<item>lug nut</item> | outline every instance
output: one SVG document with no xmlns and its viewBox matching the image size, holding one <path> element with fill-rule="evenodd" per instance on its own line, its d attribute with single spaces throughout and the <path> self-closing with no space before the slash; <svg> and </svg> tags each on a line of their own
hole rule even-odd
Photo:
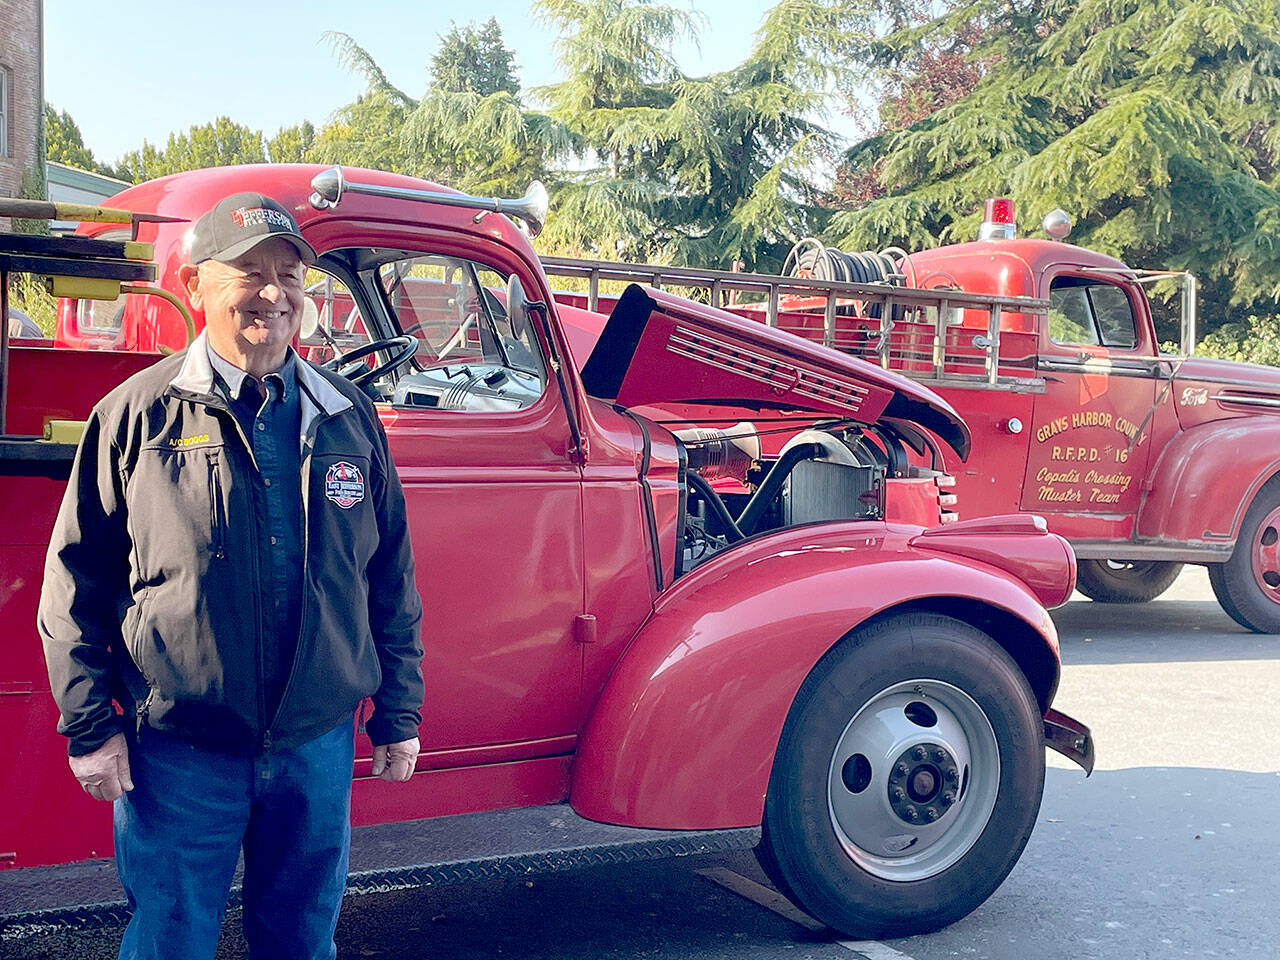
<svg viewBox="0 0 1280 960">
<path fill-rule="evenodd" d="M 944 805 L 949 806 L 955 802 L 955 794 L 949 791 L 942 794 L 941 800 Z"/>
<path fill-rule="evenodd" d="M 914 821 L 918 819 L 918 810 L 913 806 L 907 806 L 903 812 L 903 815 L 907 820 Z"/>
<path fill-rule="evenodd" d="M 912 757 L 918 761 L 924 761 L 928 755 L 927 750 L 922 746 L 917 746 L 912 752 Z"/>
<path fill-rule="evenodd" d="M 931 822 L 936 821 L 940 815 L 938 810 L 930 806 L 926 811 L 927 819 Z"/>
<path fill-rule="evenodd" d="M 895 768 L 896 773 L 901 776 L 905 776 L 909 773 L 910 767 L 904 762 L 898 764 Z"/>
<path fill-rule="evenodd" d="M 945 772 L 945 777 L 948 782 L 954 783 L 958 781 L 958 771 L 953 767 L 949 767 Z"/>
<path fill-rule="evenodd" d="M 942 763 L 948 758 L 944 750 L 939 749 L 934 752 L 933 756 L 934 762 Z"/>
<path fill-rule="evenodd" d="M 891 795 L 893 800 L 899 802 L 905 799 L 905 792 L 899 787 L 895 787 L 892 791 Z"/>
</svg>

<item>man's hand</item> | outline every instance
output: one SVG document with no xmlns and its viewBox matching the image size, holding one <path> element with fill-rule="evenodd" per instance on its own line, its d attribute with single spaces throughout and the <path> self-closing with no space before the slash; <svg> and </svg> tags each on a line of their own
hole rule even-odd
<svg viewBox="0 0 1280 960">
<path fill-rule="evenodd" d="M 113 801 L 134 788 L 131 777 L 126 739 L 122 733 L 117 733 L 96 750 L 86 755 L 68 757 L 71 770 L 86 792 L 96 800 Z"/>
<path fill-rule="evenodd" d="M 408 740 L 374 747 L 372 758 L 372 774 L 388 782 L 407 782 L 413 774 L 420 747 L 420 740 L 415 737 Z"/>
</svg>

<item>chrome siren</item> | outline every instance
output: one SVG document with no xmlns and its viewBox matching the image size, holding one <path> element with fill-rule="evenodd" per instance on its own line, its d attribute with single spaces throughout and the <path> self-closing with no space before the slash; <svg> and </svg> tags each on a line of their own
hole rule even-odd
<svg viewBox="0 0 1280 960">
<path fill-rule="evenodd" d="M 522 198 L 514 199 L 488 198 L 403 187 L 348 182 L 340 165 L 316 175 L 311 182 L 313 190 L 309 203 L 318 210 L 325 210 L 337 205 L 345 193 L 361 193 L 370 195 L 435 203 L 501 213 L 517 218 L 525 224 L 530 237 L 535 237 L 542 231 L 549 208 L 549 195 L 541 181 L 533 181 Z"/>
</svg>

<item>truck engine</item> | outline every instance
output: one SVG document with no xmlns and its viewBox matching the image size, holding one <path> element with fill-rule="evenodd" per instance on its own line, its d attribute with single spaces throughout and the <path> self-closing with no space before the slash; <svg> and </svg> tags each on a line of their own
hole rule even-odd
<svg viewBox="0 0 1280 960">
<path fill-rule="evenodd" d="M 687 493 L 682 570 L 687 571 L 751 535 L 814 522 L 902 519 L 928 526 L 955 520 L 954 495 L 942 492 L 955 482 L 945 471 L 908 463 L 908 446 L 924 447 L 938 464 L 936 448 L 915 431 L 909 435 L 886 423 L 871 425 L 820 423 L 796 433 L 772 456 L 763 456 L 761 434 L 750 421 L 724 429 L 690 428 L 673 431 L 685 456 Z M 905 485 L 936 489 L 934 516 L 893 516 L 889 491 Z"/>
</svg>

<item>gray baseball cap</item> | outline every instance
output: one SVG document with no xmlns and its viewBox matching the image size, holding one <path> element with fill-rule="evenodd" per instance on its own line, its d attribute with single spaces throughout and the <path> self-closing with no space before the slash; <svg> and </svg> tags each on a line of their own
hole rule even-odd
<svg viewBox="0 0 1280 960">
<path fill-rule="evenodd" d="M 302 237 L 295 220 L 285 208 L 273 199 L 258 193 L 246 192 L 227 196 L 196 222 L 192 232 L 190 263 L 198 264 L 207 260 L 232 261 L 271 237 L 282 237 L 295 246 L 303 262 L 310 264 L 316 260 L 316 252 Z"/>
</svg>

